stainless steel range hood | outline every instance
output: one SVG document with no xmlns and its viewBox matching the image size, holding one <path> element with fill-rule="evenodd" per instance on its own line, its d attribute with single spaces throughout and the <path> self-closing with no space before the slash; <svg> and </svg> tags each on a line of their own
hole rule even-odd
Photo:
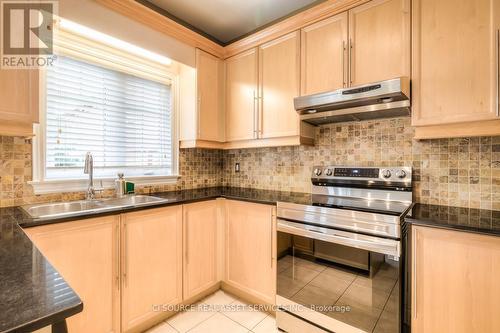
<svg viewBox="0 0 500 333">
<path fill-rule="evenodd" d="M 299 97 L 294 99 L 295 108 L 300 115 L 301 120 L 314 125 L 318 125 L 330 123 L 353 121 L 402 116 L 408 116 L 410 113 L 410 80 L 406 77 L 398 78 L 349 88 L 339 89 L 334 91 Z"/>
</svg>

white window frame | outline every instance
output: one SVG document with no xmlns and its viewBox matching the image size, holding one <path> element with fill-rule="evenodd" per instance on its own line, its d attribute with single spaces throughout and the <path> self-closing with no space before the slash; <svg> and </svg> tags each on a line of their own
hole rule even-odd
<svg viewBox="0 0 500 333">
<path fill-rule="evenodd" d="M 33 158 L 33 176 L 32 181 L 28 182 L 33 188 L 35 194 L 44 194 L 68 192 L 79 192 L 87 190 L 88 186 L 88 179 L 46 179 L 46 167 L 45 163 L 46 149 L 46 129 L 47 101 L 46 69 L 40 69 L 39 82 L 39 124 L 34 125 L 34 136 L 32 140 Z M 179 99 L 179 76 L 171 72 L 164 73 L 169 76 L 171 80 L 172 96 L 172 112 L 171 116 L 172 126 L 172 175 L 164 176 L 138 176 L 128 177 L 125 173 L 125 178 L 135 184 L 140 186 L 168 184 L 174 184 L 178 182 L 180 177 L 179 172 Z M 94 185 L 97 190 L 114 189 L 114 182 L 116 178 L 104 177 L 94 177 Z"/>
</svg>

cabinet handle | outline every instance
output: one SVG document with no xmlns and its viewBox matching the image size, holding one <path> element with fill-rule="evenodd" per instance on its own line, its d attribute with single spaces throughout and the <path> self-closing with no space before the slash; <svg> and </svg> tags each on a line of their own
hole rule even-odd
<svg viewBox="0 0 500 333">
<path fill-rule="evenodd" d="M 349 41 L 349 64 L 348 68 L 349 72 L 349 82 L 351 86 L 353 84 L 353 80 L 352 67 L 353 67 L 352 60 L 353 49 L 354 49 L 352 38 L 350 38 Z"/>
<path fill-rule="evenodd" d="M 270 241 L 270 249 L 271 249 L 270 253 L 271 261 L 271 269 L 273 266 L 273 258 L 274 260 L 273 253 L 273 232 L 274 234 L 273 225 L 274 224 L 273 222 L 275 217 L 274 214 L 271 217 L 271 224 Z"/>
<path fill-rule="evenodd" d="M 496 33 L 496 85 L 496 116 L 500 118 L 500 105 L 499 107 L 500 99 L 499 95 L 500 83 L 500 65 L 499 61 L 500 53 L 500 30 L 497 30 Z"/>
<path fill-rule="evenodd" d="M 417 237 L 418 239 L 417 231 L 415 231 L 414 233 L 413 231 L 412 244 L 412 258 L 413 262 L 412 263 L 413 289 L 414 290 L 413 297 L 413 312 L 414 320 L 418 319 L 417 318 L 417 264 Z"/>
<path fill-rule="evenodd" d="M 346 86 L 346 75 L 345 60 L 346 46 L 346 42 L 344 41 L 342 41 L 342 66 L 343 84 L 344 89 Z"/>
<path fill-rule="evenodd" d="M 117 224 L 115 228 L 116 246 L 116 282 L 118 290 L 119 292 L 120 288 L 120 237 L 119 224 Z"/>
<path fill-rule="evenodd" d="M 201 133 L 201 126 L 200 122 L 201 116 L 200 118 L 201 100 L 201 92 L 200 94 L 197 101 L 197 131 L 198 139 L 200 139 Z"/>
<path fill-rule="evenodd" d="M 127 251 L 127 227 L 126 223 L 123 223 L 123 269 L 123 275 L 124 283 L 126 286 L 127 282 L 127 272 L 128 268 Z"/>
<path fill-rule="evenodd" d="M 186 218 L 185 230 L 186 236 L 185 234 L 186 244 L 185 243 L 186 248 L 185 252 L 186 264 L 189 264 L 189 227 L 189 223 Z"/>
<path fill-rule="evenodd" d="M 258 135 L 258 128 L 257 130 L 258 122 L 258 116 L 257 107 L 258 99 L 255 89 L 253 92 L 253 99 L 254 97 L 253 104 L 253 126 L 254 138 L 256 139 Z"/>
</svg>

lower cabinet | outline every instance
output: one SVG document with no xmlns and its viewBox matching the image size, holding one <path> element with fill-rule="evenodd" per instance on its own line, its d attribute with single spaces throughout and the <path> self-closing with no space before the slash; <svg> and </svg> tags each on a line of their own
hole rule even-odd
<svg viewBox="0 0 500 333">
<path fill-rule="evenodd" d="M 276 236 L 275 206 L 220 199 L 205 201 L 190 204 L 148 209 L 117 215 L 73 221 L 30 228 L 24 230 L 44 255 L 77 293 L 84 303 L 83 311 L 67 320 L 69 333 L 99 333 L 142 332 L 167 316 L 163 311 L 168 306 L 194 301 L 219 285 L 222 279 L 234 291 L 254 302 L 273 304 L 275 300 L 276 262 Z"/>
<path fill-rule="evenodd" d="M 412 233 L 412 333 L 431 333 L 452 332 L 457 333 L 476 332 L 487 333 L 500 332 L 500 285 L 497 280 L 500 275 L 500 237 L 482 235 L 424 227 L 418 227 L 412 226 Z"/>
<path fill-rule="evenodd" d="M 242 291 L 263 303 L 274 304 L 276 292 L 276 230 L 275 207 L 273 206 L 239 201 L 227 200 L 225 212 L 226 220 L 226 241 L 225 282 L 232 287 Z"/>
<path fill-rule="evenodd" d="M 84 306 L 83 312 L 67 319 L 69 333 L 86 333 L 90 332 L 101 333 L 120 333 L 120 293 L 118 260 L 119 252 L 119 216 L 107 216 L 109 217 L 96 218 L 24 229 L 39 249 L 82 299 Z"/>
<path fill-rule="evenodd" d="M 158 316 L 162 316 L 161 312 L 154 311 L 155 306 L 175 305 L 182 302 L 182 205 L 163 208 L 143 210 L 122 215 L 121 243 L 122 289 L 121 298 L 122 308 L 122 332 L 135 332 L 152 325 L 147 325 L 148 321 L 153 320 Z"/>
<path fill-rule="evenodd" d="M 183 296 L 186 300 L 216 285 L 219 281 L 217 271 L 218 226 L 217 219 L 217 202 L 214 200 L 183 205 L 184 247 Z"/>
</svg>

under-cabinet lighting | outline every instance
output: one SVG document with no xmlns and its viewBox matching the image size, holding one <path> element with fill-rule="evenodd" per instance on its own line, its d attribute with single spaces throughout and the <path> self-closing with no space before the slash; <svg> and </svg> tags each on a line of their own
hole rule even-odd
<svg viewBox="0 0 500 333">
<path fill-rule="evenodd" d="M 166 57 L 150 51 L 116 38 L 92 29 L 66 19 L 60 18 L 59 21 L 59 27 L 68 31 L 111 46 L 134 54 L 168 66 L 172 64 L 172 60 Z"/>
</svg>

